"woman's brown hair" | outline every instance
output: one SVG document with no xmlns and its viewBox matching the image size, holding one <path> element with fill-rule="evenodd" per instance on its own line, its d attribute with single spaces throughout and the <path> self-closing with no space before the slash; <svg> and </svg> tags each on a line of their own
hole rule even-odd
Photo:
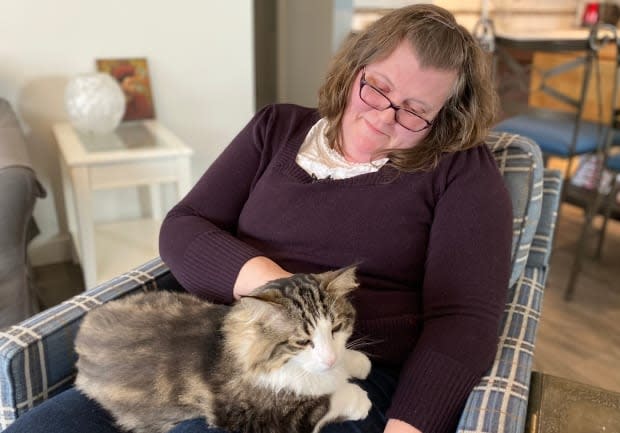
<svg viewBox="0 0 620 433">
<path fill-rule="evenodd" d="M 330 121 L 326 135 L 331 146 L 341 151 L 341 132 L 342 118 L 357 74 L 366 65 L 384 59 L 404 40 L 408 41 L 422 66 L 457 72 L 457 81 L 454 90 L 434 120 L 430 131 L 423 141 L 412 148 L 388 150 L 387 155 L 390 159 L 390 163 L 401 170 L 410 172 L 433 169 L 443 154 L 471 148 L 481 143 L 495 117 L 497 105 L 497 96 L 493 86 L 489 60 L 476 41 L 466 29 L 457 23 L 452 14 L 444 9 L 433 5 L 421 4 L 397 9 L 385 15 L 360 33 L 349 37 L 332 60 L 326 79 L 319 91 L 319 112 Z"/>
</svg>

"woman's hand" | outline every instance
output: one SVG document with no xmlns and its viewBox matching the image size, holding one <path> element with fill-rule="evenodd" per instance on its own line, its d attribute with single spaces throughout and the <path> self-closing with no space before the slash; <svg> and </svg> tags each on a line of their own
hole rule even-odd
<svg viewBox="0 0 620 433">
<path fill-rule="evenodd" d="M 241 296 L 246 295 L 256 288 L 272 280 L 287 277 L 293 274 L 286 271 L 273 261 L 263 256 L 257 256 L 247 261 L 241 268 L 235 282 L 233 292 L 235 299 L 239 299 Z"/>
<path fill-rule="evenodd" d="M 407 423 L 396 419 L 389 419 L 384 431 L 384 433 L 422 433 L 421 431 Z"/>
</svg>

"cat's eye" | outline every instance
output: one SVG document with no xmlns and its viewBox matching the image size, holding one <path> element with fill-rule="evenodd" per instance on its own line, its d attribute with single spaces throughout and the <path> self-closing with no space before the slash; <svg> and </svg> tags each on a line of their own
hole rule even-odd
<svg viewBox="0 0 620 433">
<path fill-rule="evenodd" d="M 296 340 L 295 343 L 296 345 L 301 346 L 303 347 L 308 346 L 313 344 L 311 340 L 309 339 L 305 339 L 301 340 Z"/>
<path fill-rule="evenodd" d="M 332 328 L 332 334 L 334 334 L 338 332 L 342 329 L 343 325 L 342 322 L 340 322 Z"/>
</svg>

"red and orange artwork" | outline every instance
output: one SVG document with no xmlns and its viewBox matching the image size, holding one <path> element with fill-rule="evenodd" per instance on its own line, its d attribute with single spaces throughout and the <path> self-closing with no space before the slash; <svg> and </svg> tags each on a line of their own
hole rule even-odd
<svg viewBox="0 0 620 433">
<path fill-rule="evenodd" d="M 97 71 L 108 73 L 114 77 L 119 83 L 126 97 L 126 108 L 124 116 L 122 120 L 127 121 L 145 119 L 151 119 L 155 117 L 154 107 L 150 84 L 147 62 L 146 58 L 130 58 L 124 59 L 96 59 Z"/>
</svg>

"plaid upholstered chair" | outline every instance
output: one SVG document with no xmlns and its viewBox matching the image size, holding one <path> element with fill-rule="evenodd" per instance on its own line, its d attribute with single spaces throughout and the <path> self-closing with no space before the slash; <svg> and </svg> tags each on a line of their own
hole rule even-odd
<svg viewBox="0 0 620 433">
<path fill-rule="evenodd" d="M 512 197 L 514 213 L 513 268 L 508 290 L 509 294 L 503 322 L 500 330 L 497 357 L 488 374 L 473 391 L 466 405 L 458 428 L 458 432 L 493 432 L 518 433 L 524 430 L 528 394 L 535 338 L 548 266 L 551 244 L 558 207 L 561 178 L 558 172 L 544 171 L 541 154 L 537 145 L 525 138 L 505 133 L 491 133 L 486 143 L 493 151 Z M 71 386 L 74 379 L 76 356 L 73 349 L 73 342 L 81 319 L 86 312 L 106 302 L 139 290 L 179 289 L 178 285 L 163 262 L 157 258 L 0 333 L 0 430 L 6 428 L 12 421 L 43 401 Z"/>
<path fill-rule="evenodd" d="M 507 302 L 500 330 L 498 347 L 493 365 L 470 394 L 457 429 L 458 433 L 519 433 L 524 432 L 536 334 L 541 311 L 544 290 L 549 269 L 549 264 L 563 181 L 562 174 L 556 170 L 544 169 L 541 151 L 534 142 L 521 136 L 504 133 L 491 132 L 486 141 L 492 149 L 512 198 L 513 216 L 512 272 L 509 284 Z"/>
</svg>

